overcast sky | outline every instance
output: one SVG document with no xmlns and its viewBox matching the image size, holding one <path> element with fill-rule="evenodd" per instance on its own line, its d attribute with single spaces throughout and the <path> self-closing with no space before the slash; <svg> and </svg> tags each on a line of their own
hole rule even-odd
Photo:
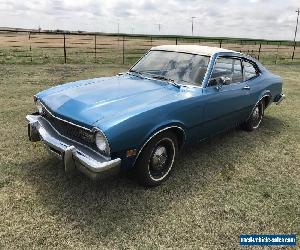
<svg viewBox="0 0 300 250">
<path fill-rule="evenodd" d="M 295 11 L 300 5 L 300 0 L 188 0 L 184 1 L 176 0 L 72 0 L 0 0 L 0 26 L 9 27 L 36 28 L 40 25 L 42 29 L 57 29 L 80 30 L 107 32 L 117 32 L 118 22 L 120 23 L 120 32 L 131 33 L 158 34 L 158 23 L 162 24 L 160 34 L 191 35 L 191 16 L 197 17 L 194 21 L 194 35 L 260 38 L 271 39 L 293 39 L 297 15 Z M 300 40 L 299 34 L 297 40 Z"/>
</svg>

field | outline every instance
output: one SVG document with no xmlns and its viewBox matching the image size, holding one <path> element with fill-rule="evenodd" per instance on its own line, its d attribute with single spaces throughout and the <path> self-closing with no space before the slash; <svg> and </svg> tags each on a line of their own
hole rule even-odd
<svg viewBox="0 0 300 250">
<path fill-rule="evenodd" d="M 33 64 L 56 63 L 84 64 L 88 63 L 107 64 L 130 64 L 134 62 L 149 49 L 154 46 L 168 44 L 191 44 L 221 47 L 245 53 L 260 59 L 264 63 L 272 64 L 281 63 L 300 63 L 300 43 L 297 42 L 293 60 L 292 58 L 294 47 L 294 43 L 290 41 L 274 41 L 243 39 L 223 38 L 191 37 L 127 35 L 123 34 L 119 35 L 115 34 L 93 34 L 75 33 L 71 34 L 55 33 L 19 32 L 5 31 L 0 31 L 0 64 Z"/>
<path fill-rule="evenodd" d="M 278 65 L 268 66 L 273 72 L 282 76 L 285 82 L 284 89 L 287 99 L 279 106 L 272 105 L 266 112 L 261 128 L 257 131 L 249 133 L 235 129 L 227 133 L 184 150 L 179 157 L 172 176 L 164 185 L 153 189 L 144 189 L 128 176 L 124 175 L 98 182 L 91 181 L 78 172 L 70 176 L 65 174 L 59 161 L 49 156 L 40 143 L 33 144 L 28 141 L 25 114 L 35 110 L 32 97 L 38 91 L 63 82 L 107 75 L 112 75 L 127 69 L 128 65 L 72 64 L 67 65 L 59 64 L 36 65 L 24 64 L 1 64 L 0 69 L 0 138 L 0 249 L 16 248 L 29 249 L 57 248 L 62 249 L 76 248 L 119 249 L 131 248 L 146 249 L 186 248 L 191 249 L 239 249 L 239 235 L 249 233 L 297 233 L 299 247 L 300 223 L 300 81 L 299 75 L 300 65 Z"/>
</svg>

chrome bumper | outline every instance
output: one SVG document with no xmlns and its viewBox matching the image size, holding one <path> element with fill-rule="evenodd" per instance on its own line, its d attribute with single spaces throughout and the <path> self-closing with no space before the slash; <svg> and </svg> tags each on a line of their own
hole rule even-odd
<svg viewBox="0 0 300 250">
<path fill-rule="evenodd" d="M 276 104 L 277 105 L 278 105 L 285 99 L 285 95 L 283 94 L 281 94 L 277 96 L 276 97 L 274 101 Z"/>
<path fill-rule="evenodd" d="M 66 172 L 70 172 L 76 168 L 85 174 L 92 179 L 97 179 L 112 175 L 119 173 L 120 169 L 121 159 L 119 158 L 111 160 L 110 158 L 107 158 L 97 152 L 82 144 L 65 137 L 58 133 L 51 125 L 46 119 L 39 115 L 31 114 L 33 115 L 27 115 L 26 118 L 28 122 L 28 135 L 30 141 L 43 141 L 49 151 L 64 162 L 64 167 Z"/>
</svg>

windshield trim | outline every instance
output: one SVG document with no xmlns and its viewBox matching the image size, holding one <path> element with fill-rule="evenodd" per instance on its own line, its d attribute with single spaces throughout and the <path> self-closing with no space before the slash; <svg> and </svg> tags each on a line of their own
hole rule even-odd
<svg viewBox="0 0 300 250">
<path fill-rule="evenodd" d="M 207 66 L 207 70 L 208 70 L 212 57 L 212 56 L 207 55 L 203 55 L 195 53 L 187 52 L 174 51 L 170 50 L 156 49 L 150 49 L 140 58 L 139 59 L 128 71 L 128 73 L 133 73 L 135 72 L 131 69 L 133 68 L 148 54 L 152 51 L 157 51 L 170 52 L 186 54 L 192 55 L 196 55 L 205 57 L 209 58 L 208 64 Z M 204 83 L 205 77 L 204 77 L 203 81 L 202 81 L 200 86 L 193 84 L 190 83 L 184 84 L 179 83 L 175 81 L 174 82 L 176 85 L 189 87 L 202 88 Z M 139 73 L 137 74 L 141 75 L 146 78 L 151 78 L 146 76 L 142 73 Z M 151 79 L 157 80 L 159 79 L 152 78 Z M 207 71 L 206 72 L 207 74 Z"/>
<path fill-rule="evenodd" d="M 149 53 L 151 51 L 159 51 L 170 52 L 179 53 L 186 54 L 195 55 L 207 57 L 212 57 L 208 55 L 205 55 L 196 53 L 180 51 L 165 50 L 161 49 L 151 49 L 150 51 L 149 49 Z"/>
</svg>

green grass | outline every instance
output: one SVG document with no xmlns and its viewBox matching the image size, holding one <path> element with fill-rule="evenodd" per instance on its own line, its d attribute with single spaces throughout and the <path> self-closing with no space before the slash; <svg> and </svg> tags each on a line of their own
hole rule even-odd
<svg viewBox="0 0 300 250">
<path fill-rule="evenodd" d="M 47 65 L 0 65 L 0 137 L 0 248 L 35 248 L 39 249 L 48 248 L 98 248 L 103 249 L 122 248 L 155 249 L 159 248 L 218 249 L 239 249 L 239 235 L 249 233 L 296 233 L 300 237 L 300 92 L 299 65 L 276 65 L 268 67 L 274 72 L 282 76 L 285 82 L 284 89 L 287 99 L 279 106 L 272 105 L 266 112 L 261 128 L 257 131 L 249 133 L 236 129 L 184 150 L 179 157 L 172 176 L 165 184 L 157 188 L 145 190 L 125 175 L 94 183 L 78 172 L 70 176 L 65 174 L 59 161 L 48 155 L 41 143 L 30 143 L 27 139 L 26 114 L 34 110 L 32 96 L 39 91 L 62 82 L 115 74 L 126 69 L 126 66 L 118 65 L 81 64 L 71 65 L 51 64 Z"/>
</svg>

